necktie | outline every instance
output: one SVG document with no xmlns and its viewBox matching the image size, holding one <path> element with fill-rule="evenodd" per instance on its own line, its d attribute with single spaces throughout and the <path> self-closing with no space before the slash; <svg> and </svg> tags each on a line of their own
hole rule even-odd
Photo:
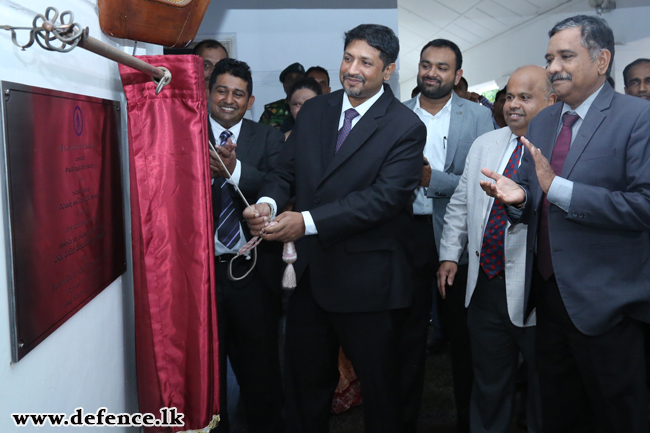
<svg viewBox="0 0 650 433">
<path fill-rule="evenodd" d="M 537 267 L 544 280 L 548 280 L 554 273 L 551 255 L 550 241 L 548 227 L 548 210 L 550 204 L 545 195 L 544 197 L 540 217 L 537 248 Z M 557 138 L 551 159 L 550 164 L 555 174 L 560 175 L 565 161 L 570 149 L 572 136 L 572 127 L 579 118 L 579 115 L 566 112 L 562 118 L 562 128 Z"/>
<path fill-rule="evenodd" d="M 334 153 L 337 153 L 350 132 L 352 127 L 352 120 L 360 114 L 353 108 L 351 108 L 347 110 L 346 109 L 345 114 L 344 123 L 342 127 L 338 132 L 336 148 Z"/>
<path fill-rule="evenodd" d="M 485 229 L 480 259 L 480 265 L 490 280 L 493 278 L 505 268 L 504 249 L 504 242 L 507 219 L 504 207 L 499 200 L 495 199 Z M 510 179 L 517 171 L 523 151 L 523 145 L 519 138 L 517 144 L 502 174 Z"/>
<path fill-rule="evenodd" d="M 239 221 L 232 197 L 229 190 L 228 184 L 225 178 L 216 178 L 214 182 L 221 182 L 221 205 L 217 231 L 218 233 L 218 240 L 227 248 L 231 249 L 240 239 Z M 221 146 L 225 145 L 227 141 L 233 134 L 228 130 L 224 130 L 219 137 Z"/>
</svg>

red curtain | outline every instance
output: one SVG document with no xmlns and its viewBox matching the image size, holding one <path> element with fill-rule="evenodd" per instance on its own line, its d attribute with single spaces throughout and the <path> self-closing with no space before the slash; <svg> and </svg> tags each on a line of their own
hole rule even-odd
<svg viewBox="0 0 650 433">
<path fill-rule="evenodd" d="M 175 407 L 184 415 L 185 427 L 150 428 L 147 432 L 175 432 L 205 428 L 218 422 L 219 404 L 219 380 L 216 297 L 214 287 L 214 249 L 208 149 L 207 108 L 202 63 L 198 56 L 185 55 L 181 56 L 140 56 L 142 60 L 154 65 L 166 67 L 172 74 L 172 83 L 164 87 L 159 95 L 155 94 L 155 83 L 146 75 L 120 64 L 120 72 L 128 104 L 129 154 L 135 303 L 136 353 L 140 412 L 158 414 L 161 407 Z"/>
</svg>

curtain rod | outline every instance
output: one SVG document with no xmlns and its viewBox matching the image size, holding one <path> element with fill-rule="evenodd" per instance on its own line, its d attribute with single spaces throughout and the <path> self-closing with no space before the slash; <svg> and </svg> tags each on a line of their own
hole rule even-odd
<svg viewBox="0 0 650 433">
<path fill-rule="evenodd" d="M 82 29 L 74 20 L 73 12 L 65 11 L 61 15 L 55 7 L 48 7 L 44 14 L 38 14 L 34 19 L 31 27 L 15 27 L 7 25 L 0 26 L 1 28 L 12 32 L 12 42 L 23 50 L 32 46 L 35 42 L 45 50 L 66 53 L 78 46 L 96 54 L 132 68 L 151 76 L 153 81 L 157 84 L 156 95 L 160 92 L 164 86 L 171 82 L 171 73 L 165 67 L 157 67 L 124 52 L 89 35 L 89 28 Z M 16 30 L 29 30 L 30 40 L 22 46 L 17 40 Z M 60 23 L 56 24 L 58 18 Z"/>
</svg>

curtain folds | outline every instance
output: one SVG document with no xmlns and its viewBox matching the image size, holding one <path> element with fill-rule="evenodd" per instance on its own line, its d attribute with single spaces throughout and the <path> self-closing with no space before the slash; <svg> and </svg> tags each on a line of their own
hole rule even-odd
<svg viewBox="0 0 650 433">
<path fill-rule="evenodd" d="M 208 152 L 207 109 L 202 62 L 198 56 L 184 55 L 180 56 L 139 56 L 146 62 L 169 69 L 173 80 L 157 95 L 151 77 L 120 64 L 120 73 L 128 104 L 129 151 L 135 305 L 136 346 L 139 404 L 140 413 L 152 413 L 159 417 L 161 407 L 176 407 L 184 416 L 185 427 L 161 427 L 144 429 L 149 433 L 201 430 L 214 423 L 219 412 L 219 380 L 216 297 L 214 287 L 214 259 L 213 230 Z"/>
</svg>

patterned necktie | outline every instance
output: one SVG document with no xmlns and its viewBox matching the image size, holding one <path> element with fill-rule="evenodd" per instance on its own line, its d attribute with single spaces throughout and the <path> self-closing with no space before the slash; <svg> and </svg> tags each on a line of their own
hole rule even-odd
<svg viewBox="0 0 650 433">
<path fill-rule="evenodd" d="M 554 273 L 551 255 L 550 241 L 548 227 L 548 212 L 550 203 L 544 194 L 543 204 L 540 215 L 537 249 L 537 267 L 544 280 L 548 280 Z M 570 149 L 572 136 L 572 127 L 576 121 L 580 118 L 578 114 L 571 114 L 568 112 L 562 116 L 562 128 L 557 138 L 551 159 L 550 164 L 555 174 L 560 175 L 565 161 Z"/>
<path fill-rule="evenodd" d="M 218 239 L 226 248 L 231 249 L 240 239 L 239 221 L 231 194 L 227 182 L 225 178 L 216 178 L 214 182 L 221 182 L 221 205 L 217 231 L 218 233 Z M 227 141 L 233 134 L 228 130 L 224 130 L 219 137 L 221 146 L 225 145 Z"/>
<path fill-rule="evenodd" d="M 351 108 L 345 111 L 345 117 L 343 127 L 338 131 L 337 142 L 335 151 L 335 155 L 338 152 L 345 139 L 346 139 L 350 132 L 352 127 L 352 120 L 360 114 L 353 108 Z"/>
<path fill-rule="evenodd" d="M 499 200 L 495 199 L 485 229 L 480 258 L 480 265 L 490 280 L 493 278 L 505 268 L 504 245 L 505 232 L 507 223 L 507 218 L 503 204 Z M 502 174 L 510 179 L 517 171 L 523 151 L 523 146 L 519 137 L 517 144 Z"/>
</svg>

